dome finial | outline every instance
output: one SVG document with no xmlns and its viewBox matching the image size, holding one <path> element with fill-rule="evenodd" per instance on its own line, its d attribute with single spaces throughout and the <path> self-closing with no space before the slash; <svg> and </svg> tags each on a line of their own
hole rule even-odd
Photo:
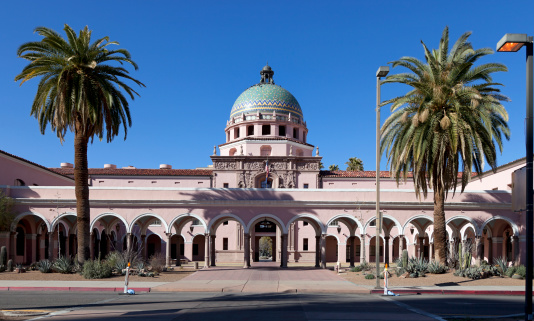
<svg viewBox="0 0 534 321">
<path fill-rule="evenodd" d="M 274 82 L 273 78 L 274 72 L 268 64 L 268 60 L 266 65 L 260 72 L 261 77 L 260 84 L 266 84 L 264 83 L 274 84 Z"/>
</svg>

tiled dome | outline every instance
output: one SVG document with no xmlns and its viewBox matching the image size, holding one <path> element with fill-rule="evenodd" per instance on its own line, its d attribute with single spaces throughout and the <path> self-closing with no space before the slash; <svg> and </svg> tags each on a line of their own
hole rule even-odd
<svg viewBox="0 0 534 321">
<path fill-rule="evenodd" d="M 244 113 L 254 113 L 258 111 L 262 113 L 270 113 L 274 112 L 283 114 L 290 114 L 303 118 L 301 107 L 295 97 L 287 90 L 275 84 L 257 84 L 244 91 L 236 100 L 232 108 L 230 118 L 235 117 Z"/>
<path fill-rule="evenodd" d="M 262 79 L 260 83 L 250 87 L 239 96 L 232 107 L 230 118 L 238 116 L 244 113 L 246 114 L 259 112 L 262 113 L 273 113 L 288 114 L 290 113 L 302 119 L 303 115 L 299 104 L 295 97 L 288 91 L 280 86 L 274 84 L 272 80 L 273 71 L 270 66 L 266 65 L 261 71 Z"/>
</svg>

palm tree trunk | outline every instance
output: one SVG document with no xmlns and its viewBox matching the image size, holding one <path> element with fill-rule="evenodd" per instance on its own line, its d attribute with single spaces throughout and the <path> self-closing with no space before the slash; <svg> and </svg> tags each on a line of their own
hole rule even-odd
<svg viewBox="0 0 534 321">
<path fill-rule="evenodd" d="M 445 193 L 442 188 L 438 187 L 434 189 L 434 240 L 435 256 L 435 260 L 443 264 L 446 264 L 447 257 L 446 238 L 446 233 L 445 214 L 444 207 Z"/>
<path fill-rule="evenodd" d="M 77 122 L 76 126 L 74 146 L 75 152 L 75 157 L 74 161 L 75 165 L 74 170 L 75 189 L 77 212 L 77 224 L 78 262 L 83 265 L 83 264 L 90 256 L 90 212 L 89 197 L 88 174 L 87 148 L 88 144 L 88 139 L 83 135 L 83 131 L 79 129 L 79 123 Z"/>
</svg>

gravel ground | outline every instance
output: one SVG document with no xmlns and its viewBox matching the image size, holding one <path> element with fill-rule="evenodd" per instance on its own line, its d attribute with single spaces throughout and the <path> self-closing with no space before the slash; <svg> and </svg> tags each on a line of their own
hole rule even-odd
<svg viewBox="0 0 534 321">
<path fill-rule="evenodd" d="M 401 286 L 399 287 L 420 286 L 525 286 L 525 280 L 519 280 L 506 277 L 493 277 L 484 279 L 474 280 L 462 277 L 454 276 L 452 272 L 442 274 L 429 274 L 425 277 L 413 278 L 402 278 L 395 276 L 388 277 L 388 286 L 391 287 Z M 366 280 L 364 272 L 346 272 L 339 275 L 349 281 L 359 285 L 373 286 L 376 285 L 376 279 Z M 383 280 L 380 280 L 380 284 L 383 284 Z"/>
<path fill-rule="evenodd" d="M 78 274 L 43 273 L 36 271 L 28 271 L 24 273 L 6 272 L 0 273 L 0 280 L 39 280 L 48 281 L 52 280 L 63 281 L 91 281 Z M 140 277 L 132 274 L 129 278 L 130 282 L 134 281 L 141 282 L 141 281 L 148 282 L 172 282 L 177 281 L 195 272 L 194 270 L 189 270 L 185 269 L 181 270 L 177 270 L 168 272 L 163 272 L 159 275 L 154 277 Z M 115 275 L 110 278 L 106 278 L 105 280 L 116 281 L 120 281 L 124 280 L 124 276 L 120 275 Z"/>
</svg>

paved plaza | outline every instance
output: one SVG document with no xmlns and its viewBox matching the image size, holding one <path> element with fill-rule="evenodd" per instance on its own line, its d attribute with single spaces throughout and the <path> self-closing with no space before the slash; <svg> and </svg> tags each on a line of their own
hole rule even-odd
<svg viewBox="0 0 534 321">
<path fill-rule="evenodd" d="M 369 289 L 358 286 L 340 277 L 328 270 L 304 267 L 279 268 L 279 263 L 273 262 L 254 262 L 252 268 L 246 269 L 239 267 L 214 267 L 202 270 L 179 281 L 153 287 L 151 291 L 192 292 L 200 291 L 207 292 L 227 292 L 278 293 L 325 292 L 369 294 Z"/>
</svg>

